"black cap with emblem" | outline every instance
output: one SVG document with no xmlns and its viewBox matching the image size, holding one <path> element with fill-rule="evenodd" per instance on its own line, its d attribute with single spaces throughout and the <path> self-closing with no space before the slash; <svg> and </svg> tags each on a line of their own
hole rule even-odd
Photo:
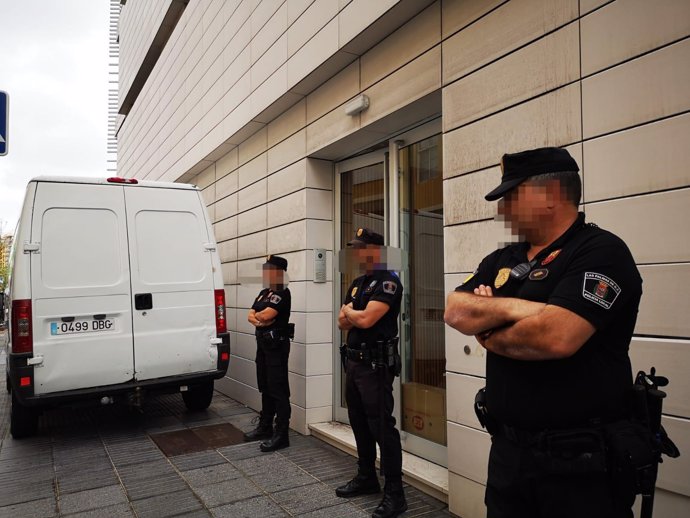
<svg viewBox="0 0 690 518">
<path fill-rule="evenodd" d="M 566 149 L 552 147 L 547 147 L 510 154 L 504 154 L 501 161 L 502 175 L 501 184 L 485 196 L 486 201 L 494 201 L 502 197 L 529 177 L 547 173 L 573 171 L 578 172 L 580 168 Z"/>
<path fill-rule="evenodd" d="M 274 255 L 270 255 L 266 257 L 266 261 L 263 266 L 266 267 L 275 267 L 287 271 L 288 263 L 286 259 L 280 256 Z"/>
<path fill-rule="evenodd" d="M 382 235 L 378 234 L 367 228 L 358 228 L 355 234 L 355 238 L 347 243 L 347 246 L 354 247 L 362 247 L 368 245 L 373 245 L 384 246 L 384 239 Z"/>
</svg>

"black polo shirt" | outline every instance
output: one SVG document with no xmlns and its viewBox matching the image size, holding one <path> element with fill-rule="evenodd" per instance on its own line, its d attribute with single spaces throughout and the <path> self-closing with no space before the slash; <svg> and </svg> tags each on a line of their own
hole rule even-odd
<svg viewBox="0 0 690 518">
<path fill-rule="evenodd" d="M 512 244 L 491 254 L 484 259 L 475 273 L 455 290 L 471 292 L 481 284 L 491 286 L 495 297 L 512 297 L 561 306 L 588 320 L 596 329 L 594 335 L 571 357 L 559 360 L 533 361 L 516 360 L 488 352 L 486 368 L 487 408 L 501 423 L 527 430 L 537 430 L 586 425 L 593 419 L 607 420 L 622 417 L 625 410 L 625 391 L 632 383 L 632 374 L 628 351 L 636 320 L 642 289 L 642 281 L 630 251 L 622 240 L 613 234 L 584 221 L 584 213 L 580 213 L 575 223 L 559 238 L 535 256 L 530 273 L 521 280 L 507 276 L 509 269 L 527 261 L 528 243 Z"/>
<path fill-rule="evenodd" d="M 279 290 L 273 290 L 266 288 L 261 291 L 253 304 L 251 309 L 259 312 L 267 308 L 275 309 L 278 313 L 273 323 L 269 326 L 263 326 L 256 329 L 255 334 L 276 329 L 283 329 L 287 328 L 290 319 L 291 303 L 291 297 L 290 290 L 286 288 Z"/>
<path fill-rule="evenodd" d="M 344 304 L 353 303 L 353 310 L 364 310 L 369 301 L 379 301 L 385 303 L 389 306 L 389 310 L 369 329 L 361 329 L 354 327 L 348 332 L 347 345 L 353 348 L 359 348 L 362 343 L 373 343 L 379 340 L 396 337 L 398 333 L 398 319 L 403 289 L 402 283 L 397 275 L 390 271 L 376 271 L 372 274 L 361 276 L 355 279 L 348 289 L 345 297 Z"/>
</svg>

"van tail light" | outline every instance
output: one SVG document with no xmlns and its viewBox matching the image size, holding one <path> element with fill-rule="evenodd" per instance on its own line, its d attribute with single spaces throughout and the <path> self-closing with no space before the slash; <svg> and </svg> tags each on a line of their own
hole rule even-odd
<svg viewBox="0 0 690 518">
<path fill-rule="evenodd" d="M 225 293 L 224 289 L 214 290 L 215 315 L 216 327 L 217 334 L 219 334 L 227 332 L 226 310 L 225 297 Z"/>
<path fill-rule="evenodd" d="M 111 183 L 130 184 L 138 184 L 138 180 L 133 178 L 113 177 L 109 177 L 108 179 L 107 177 L 107 182 Z"/>
<path fill-rule="evenodd" d="M 30 299 L 25 299 L 21 300 L 16 300 L 12 301 L 11 317 L 12 345 L 12 353 L 29 353 L 33 352 L 32 319 L 32 308 Z"/>
</svg>

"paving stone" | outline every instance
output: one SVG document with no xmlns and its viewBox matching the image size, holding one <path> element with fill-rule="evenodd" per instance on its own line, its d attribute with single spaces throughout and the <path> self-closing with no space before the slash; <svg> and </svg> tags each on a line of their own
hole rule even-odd
<svg viewBox="0 0 690 518">
<path fill-rule="evenodd" d="M 250 476 L 271 471 L 278 471 L 290 469 L 295 465 L 288 460 L 275 452 L 270 454 L 262 453 L 257 456 L 235 461 L 233 459 L 232 464 L 245 474 Z"/>
<path fill-rule="evenodd" d="M 176 516 L 202 509 L 201 503 L 190 490 L 186 490 L 131 502 L 134 508 L 138 518 L 159 518 Z"/>
<path fill-rule="evenodd" d="M 125 484 L 131 484 L 139 481 L 167 475 L 177 475 L 172 465 L 165 460 L 158 459 L 157 461 L 121 466 L 117 470 L 119 476 Z"/>
<path fill-rule="evenodd" d="M 63 495 L 60 496 L 60 512 L 66 514 L 92 510 L 98 508 L 107 507 L 116 504 L 127 503 L 127 499 L 120 485 L 115 485 Z"/>
<path fill-rule="evenodd" d="M 306 486 L 318 482 L 315 478 L 301 470 L 299 467 L 292 465 L 293 466 L 264 471 L 251 476 L 251 479 L 265 491 L 271 493 L 301 486 Z"/>
<path fill-rule="evenodd" d="M 11 483 L 8 482 L 0 486 L 0 501 L 5 506 L 10 505 L 38 500 L 54 496 L 54 480 L 42 481 L 22 481 Z"/>
<path fill-rule="evenodd" d="M 295 488 L 272 494 L 272 498 L 282 507 L 292 515 L 298 515 L 317 510 L 322 508 L 335 506 L 343 502 L 341 498 L 337 497 L 331 489 L 321 483 L 316 483 L 309 486 Z"/>
<path fill-rule="evenodd" d="M 168 459 L 181 471 L 186 471 L 226 463 L 228 461 L 214 450 L 212 451 L 206 451 L 171 457 Z"/>
<path fill-rule="evenodd" d="M 133 501 L 180 491 L 188 489 L 187 484 L 176 474 L 157 476 L 151 478 L 130 483 L 125 483 L 125 487 L 129 498 Z"/>
<path fill-rule="evenodd" d="M 245 478 L 239 478 L 231 480 L 213 484 L 202 486 L 195 488 L 195 492 L 204 503 L 209 508 L 260 495 L 261 491 L 252 482 Z"/>
<path fill-rule="evenodd" d="M 57 516 L 57 508 L 55 499 L 51 497 L 23 503 L 16 503 L 8 506 L 0 507 L 0 518 L 45 518 Z M 0 501 L 4 501 L 1 497 Z"/>
<path fill-rule="evenodd" d="M 134 518 L 134 514 L 129 503 L 125 503 L 82 512 L 73 514 L 62 514 L 62 516 L 73 518 Z"/>
<path fill-rule="evenodd" d="M 272 518 L 288 516 L 272 499 L 266 496 L 262 496 L 244 500 L 211 509 L 215 518 Z M 331 518 L 334 518 L 338 515 L 331 515 Z"/>
<path fill-rule="evenodd" d="M 57 477 L 60 494 L 70 493 L 114 485 L 120 483 L 112 466 L 104 469 L 94 469 L 76 470 L 60 473 L 58 473 Z"/>
<path fill-rule="evenodd" d="M 320 509 L 299 515 L 302 518 L 347 518 L 370 517 L 371 513 L 363 510 L 347 503 L 343 503 L 335 506 Z M 407 512 L 403 515 L 407 518 Z"/>
<path fill-rule="evenodd" d="M 239 478 L 243 476 L 232 464 L 225 463 L 183 472 L 182 476 L 191 486 L 196 487 L 233 479 Z"/>
<path fill-rule="evenodd" d="M 1 460 L 0 461 L 0 474 L 10 473 L 14 474 L 18 471 L 30 470 L 39 466 L 52 466 L 53 459 L 51 453 L 46 454 L 30 455 Z"/>
<path fill-rule="evenodd" d="M 259 441 L 255 442 L 252 442 L 221 448 L 217 451 L 227 459 L 233 462 L 236 460 L 241 460 L 261 456 L 265 456 L 267 455 L 259 450 Z"/>
</svg>

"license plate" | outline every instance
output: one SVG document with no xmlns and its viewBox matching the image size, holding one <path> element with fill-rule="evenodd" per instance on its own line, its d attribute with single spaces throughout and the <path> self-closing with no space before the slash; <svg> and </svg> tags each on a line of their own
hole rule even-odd
<svg viewBox="0 0 690 518">
<path fill-rule="evenodd" d="M 51 322 L 50 327 L 51 335 L 78 334 L 87 333 L 114 331 L 116 321 L 113 319 L 103 319 L 99 320 L 91 319 L 85 319 L 83 320 L 77 320 L 70 322 Z"/>
</svg>

